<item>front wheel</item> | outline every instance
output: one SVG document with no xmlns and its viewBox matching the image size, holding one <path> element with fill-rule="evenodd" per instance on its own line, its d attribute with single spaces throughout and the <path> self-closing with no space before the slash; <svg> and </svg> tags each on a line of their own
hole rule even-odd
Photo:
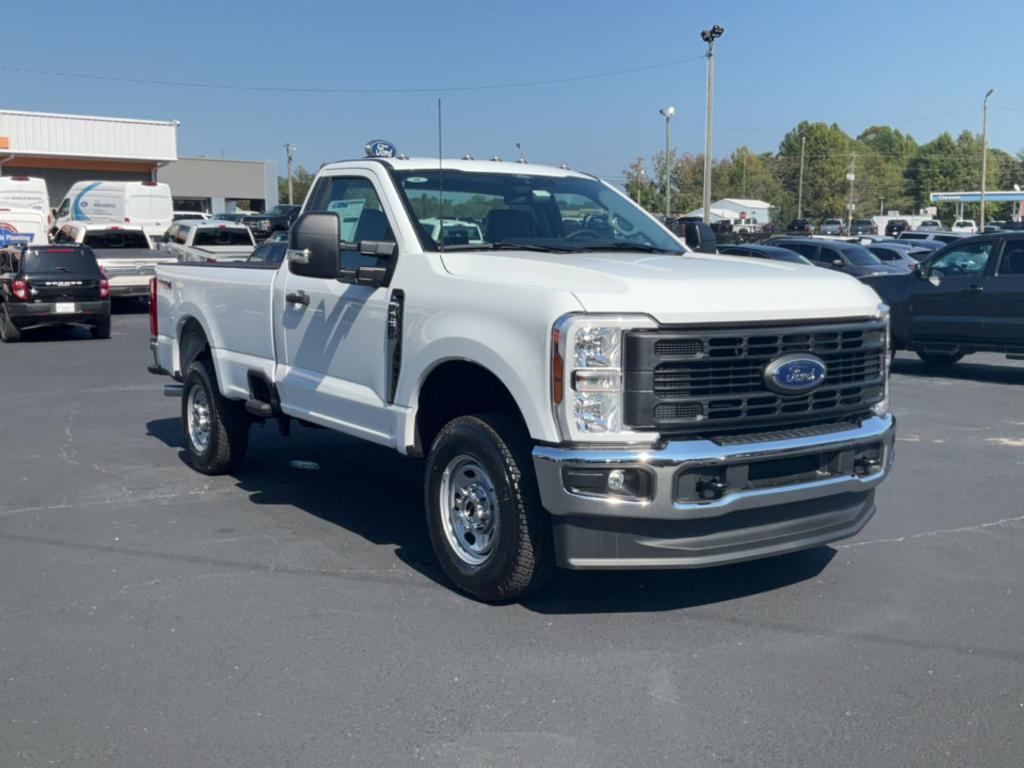
<svg viewBox="0 0 1024 768">
<path fill-rule="evenodd" d="M 486 603 L 512 601 L 539 587 L 554 568 L 551 519 L 542 507 L 533 468 L 530 442 L 522 426 L 505 414 L 484 414 L 459 417 L 448 423 L 435 438 L 428 456 L 425 478 L 425 501 L 428 529 L 434 551 L 445 573 L 459 589 Z"/>
<path fill-rule="evenodd" d="M 190 461 L 194 468 L 204 474 L 213 475 L 229 473 L 240 466 L 247 452 L 249 429 L 249 420 L 242 403 L 224 398 L 218 389 L 214 367 L 210 359 L 204 358 L 191 363 L 185 376 L 181 402 L 182 418 Z"/>
<path fill-rule="evenodd" d="M 924 351 L 919 351 L 915 352 L 921 360 L 928 365 L 933 366 L 950 366 L 956 363 L 964 357 L 964 353 L 952 351 L 948 352 Z"/>
</svg>

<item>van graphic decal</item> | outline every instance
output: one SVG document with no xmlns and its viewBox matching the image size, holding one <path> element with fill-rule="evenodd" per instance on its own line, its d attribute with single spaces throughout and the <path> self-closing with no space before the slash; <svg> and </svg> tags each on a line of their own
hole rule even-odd
<svg viewBox="0 0 1024 768">
<path fill-rule="evenodd" d="M 5 247 L 11 245 L 27 244 L 32 242 L 34 238 L 33 233 L 19 233 L 17 229 L 14 225 L 7 222 L 0 222 L 0 247 Z"/>
<path fill-rule="evenodd" d="M 82 209 L 83 205 L 87 207 L 88 203 L 82 203 L 83 196 L 100 186 L 101 182 L 95 182 L 86 186 L 75 198 L 73 202 L 73 220 L 82 220 L 87 221 L 91 219 L 86 215 Z"/>
</svg>

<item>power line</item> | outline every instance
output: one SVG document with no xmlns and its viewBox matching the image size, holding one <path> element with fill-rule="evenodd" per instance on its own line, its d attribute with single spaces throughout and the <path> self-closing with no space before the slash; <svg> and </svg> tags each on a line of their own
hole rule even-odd
<svg viewBox="0 0 1024 768">
<path fill-rule="evenodd" d="M 0 70 L 15 73 L 143 85 L 152 85 L 169 87 L 302 94 L 347 94 L 351 95 L 440 93 L 445 92 L 464 92 L 533 87 L 600 79 L 670 67 L 689 62 L 703 60 L 703 54 L 631 68 L 549 79 L 476 85 L 406 88 L 314 88 L 237 84 L 209 83 L 186 81 L 177 81 L 124 77 L 108 75 L 33 69 L 0 64 Z"/>
</svg>

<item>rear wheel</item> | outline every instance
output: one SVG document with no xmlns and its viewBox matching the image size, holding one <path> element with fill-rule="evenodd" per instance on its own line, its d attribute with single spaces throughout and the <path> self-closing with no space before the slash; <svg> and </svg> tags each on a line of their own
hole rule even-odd
<svg viewBox="0 0 1024 768">
<path fill-rule="evenodd" d="M 425 503 L 431 544 L 445 573 L 459 589 L 480 600 L 490 602 L 512 601 L 539 587 L 550 574 L 554 564 L 551 521 L 540 501 L 532 465 L 531 445 L 523 427 L 505 414 L 485 414 L 459 417 L 448 423 L 435 439 L 428 456 L 425 478 Z"/>
<path fill-rule="evenodd" d="M 21 335 L 20 331 L 15 325 L 11 319 L 6 306 L 0 314 L 0 339 L 5 343 L 12 343 L 20 341 Z"/>
<path fill-rule="evenodd" d="M 94 339 L 109 339 L 111 335 L 111 317 L 108 315 L 99 320 L 90 329 L 91 332 Z"/>
<path fill-rule="evenodd" d="M 964 357 L 964 353 L 956 351 L 943 352 L 933 351 L 923 351 L 919 350 L 916 353 L 920 359 L 928 365 L 933 366 L 950 366 L 956 363 Z"/>
<path fill-rule="evenodd" d="M 182 397 L 182 422 L 185 429 L 187 447 L 191 464 L 200 472 L 211 475 L 228 473 L 238 468 L 244 460 L 247 450 L 249 431 L 249 420 L 242 403 L 225 398 L 220 394 L 212 361 L 208 357 L 192 362 L 185 376 Z"/>
</svg>

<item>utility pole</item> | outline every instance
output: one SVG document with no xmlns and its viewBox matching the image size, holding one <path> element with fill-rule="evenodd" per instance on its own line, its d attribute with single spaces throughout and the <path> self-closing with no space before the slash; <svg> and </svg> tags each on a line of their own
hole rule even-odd
<svg viewBox="0 0 1024 768">
<path fill-rule="evenodd" d="M 805 160 L 805 137 L 801 135 L 801 145 L 798 190 L 798 202 L 797 219 L 802 219 L 802 205 L 803 187 Z"/>
<path fill-rule="evenodd" d="M 988 103 L 990 96 L 994 93 L 994 89 L 989 89 L 985 95 L 983 102 L 983 128 L 982 169 L 980 195 L 980 211 L 978 231 L 983 233 L 985 225 L 985 196 L 986 192 L 987 158 L 988 120 Z"/>
<path fill-rule="evenodd" d="M 742 186 L 742 196 L 745 200 L 746 196 L 747 182 L 748 151 L 744 147 L 743 163 Z"/>
<path fill-rule="evenodd" d="M 287 143 L 284 146 L 286 152 L 287 164 L 288 205 L 294 205 L 292 165 L 294 152 L 296 148 L 293 144 Z"/>
<path fill-rule="evenodd" d="M 675 113 L 675 106 L 669 106 L 658 111 L 665 117 L 665 216 L 666 224 L 670 216 L 670 209 L 671 205 L 670 194 L 671 161 L 670 152 L 670 122 Z"/>
<path fill-rule="evenodd" d="M 848 210 L 848 218 L 847 233 L 852 227 L 852 216 L 854 208 L 854 194 L 855 174 L 856 152 L 852 152 L 851 155 L 851 164 L 849 173 L 846 175 L 850 183 L 849 201 L 847 206 Z"/>
<path fill-rule="evenodd" d="M 724 34 L 724 28 L 719 25 L 715 25 L 709 30 L 701 31 L 701 39 L 709 46 L 706 55 L 707 63 L 706 133 L 703 180 L 703 219 L 705 223 L 710 223 L 711 217 L 711 190 L 713 123 L 714 58 L 714 41 Z"/>
</svg>

